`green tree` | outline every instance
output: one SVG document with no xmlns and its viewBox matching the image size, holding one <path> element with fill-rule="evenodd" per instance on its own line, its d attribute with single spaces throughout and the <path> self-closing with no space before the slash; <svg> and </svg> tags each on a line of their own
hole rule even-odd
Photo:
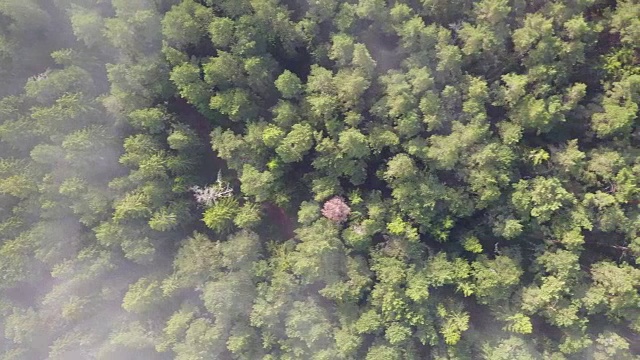
<svg viewBox="0 0 640 360">
<path fill-rule="evenodd" d="M 165 14 L 162 20 L 162 32 L 164 40 L 168 42 L 169 46 L 181 49 L 189 45 L 197 45 L 208 31 L 208 28 L 214 16 L 212 10 L 194 1 L 182 1 Z"/>
<path fill-rule="evenodd" d="M 288 99 L 295 99 L 301 94 L 302 90 L 302 84 L 299 78 L 293 73 L 286 69 L 275 81 L 275 85 L 281 94 L 283 98 Z"/>
<path fill-rule="evenodd" d="M 550 220 L 553 213 L 565 206 L 575 202 L 573 195 L 566 191 L 558 179 L 552 178 L 537 177 L 531 180 L 521 180 L 513 186 L 515 190 L 512 197 L 512 201 L 517 210 L 526 216 L 531 216 L 538 219 L 539 222 L 544 222 Z"/>
<path fill-rule="evenodd" d="M 276 152 L 285 163 L 296 162 L 301 161 L 306 152 L 312 148 L 314 142 L 313 139 L 313 129 L 307 124 L 296 124 L 292 126 L 291 130 L 283 139 L 280 145 L 276 148 Z"/>
</svg>

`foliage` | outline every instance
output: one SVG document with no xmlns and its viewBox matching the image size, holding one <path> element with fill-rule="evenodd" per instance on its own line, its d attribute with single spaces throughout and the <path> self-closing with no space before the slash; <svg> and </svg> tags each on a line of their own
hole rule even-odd
<svg viewBox="0 0 640 360">
<path fill-rule="evenodd" d="M 640 5 L 637 1 L 301 0 L 0 0 L 0 243 L 0 358 L 5 359 L 528 359 L 637 359 L 640 328 L 640 161 L 638 121 L 640 105 Z"/>
</svg>

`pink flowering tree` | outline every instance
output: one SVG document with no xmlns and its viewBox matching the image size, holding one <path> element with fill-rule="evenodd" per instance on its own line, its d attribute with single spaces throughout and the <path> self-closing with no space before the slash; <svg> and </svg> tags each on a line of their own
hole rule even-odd
<svg viewBox="0 0 640 360">
<path fill-rule="evenodd" d="M 346 221 L 351 211 L 350 207 L 347 205 L 342 197 L 336 196 L 326 202 L 325 203 L 322 210 L 322 214 L 327 218 L 335 222 L 342 222 Z"/>
</svg>

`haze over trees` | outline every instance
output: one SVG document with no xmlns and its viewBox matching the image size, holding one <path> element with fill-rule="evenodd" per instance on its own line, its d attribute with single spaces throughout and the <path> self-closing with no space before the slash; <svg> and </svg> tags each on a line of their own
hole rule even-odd
<svg viewBox="0 0 640 360">
<path fill-rule="evenodd" d="M 533 359 L 640 359 L 640 2 L 633 0 L 454 0 L 2 0 L 0 8 L 0 359 L 264 359 L 268 360 Z"/>
</svg>

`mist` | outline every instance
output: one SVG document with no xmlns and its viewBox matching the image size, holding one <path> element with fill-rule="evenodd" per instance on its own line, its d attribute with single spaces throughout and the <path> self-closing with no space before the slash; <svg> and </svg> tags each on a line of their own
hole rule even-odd
<svg viewBox="0 0 640 360">
<path fill-rule="evenodd" d="M 221 0 L 0 0 L 0 359 L 387 359 L 635 359 L 640 357 L 639 172 L 635 130 L 640 102 L 640 69 L 638 36 L 640 6 L 632 1 L 527 3 L 519 1 Z"/>
</svg>

